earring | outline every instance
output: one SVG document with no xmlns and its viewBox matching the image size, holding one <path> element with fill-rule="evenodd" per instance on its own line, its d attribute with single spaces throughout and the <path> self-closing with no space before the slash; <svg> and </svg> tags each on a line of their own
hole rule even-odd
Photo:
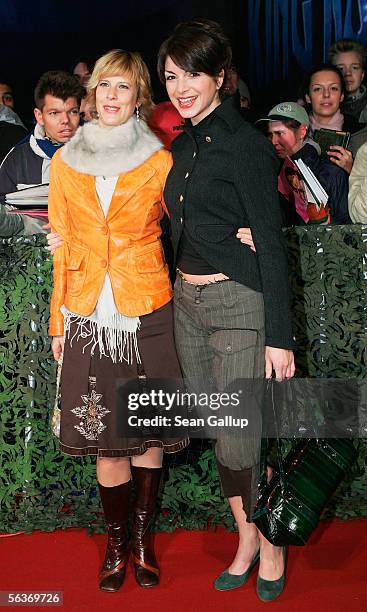
<svg viewBox="0 0 367 612">
<path fill-rule="evenodd" d="M 139 106 L 136 106 L 136 121 L 139 122 L 140 122 L 140 115 Z"/>
</svg>

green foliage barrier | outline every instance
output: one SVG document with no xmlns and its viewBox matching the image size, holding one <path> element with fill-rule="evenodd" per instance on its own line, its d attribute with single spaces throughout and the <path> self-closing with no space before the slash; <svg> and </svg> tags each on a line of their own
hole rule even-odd
<svg viewBox="0 0 367 612">
<path fill-rule="evenodd" d="M 0 240 L 0 530 L 4 532 L 27 531 L 83 526 L 93 529 L 101 529 L 103 524 L 96 487 L 94 458 L 71 458 L 61 454 L 48 427 L 54 397 L 55 366 L 51 357 L 47 330 L 48 308 L 51 286 L 51 265 L 42 235 Z M 299 345 L 297 360 L 300 375 L 314 377 L 323 376 L 364 378 L 366 374 L 367 310 L 367 228 L 357 226 L 298 228 L 286 231 L 292 289 L 295 331 Z M 194 447 L 168 460 L 162 497 L 162 511 L 157 520 L 156 529 L 171 530 L 179 526 L 187 528 L 205 528 L 209 523 L 233 527 L 230 511 L 220 492 L 214 458 L 210 443 L 205 443 L 199 450 L 195 442 Z M 349 479 L 331 501 L 326 514 L 342 517 L 367 516 L 367 439 L 359 442 L 359 458 Z"/>
</svg>

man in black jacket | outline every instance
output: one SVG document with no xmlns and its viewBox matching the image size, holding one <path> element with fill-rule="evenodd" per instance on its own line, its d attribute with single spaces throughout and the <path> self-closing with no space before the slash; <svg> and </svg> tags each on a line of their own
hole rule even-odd
<svg viewBox="0 0 367 612">
<path fill-rule="evenodd" d="M 79 109 L 84 90 L 79 83 L 78 79 L 72 75 L 62 71 L 49 71 L 42 75 L 35 89 L 35 100 L 36 106 L 34 113 L 37 123 L 34 132 L 30 134 L 13 148 L 4 159 L 0 167 L 0 197 L 4 201 L 5 194 L 21 189 L 43 183 L 48 183 L 51 158 L 56 151 L 73 137 L 79 125 Z M 25 232 L 29 233 L 26 226 L 29 219 L 18 215 L 8 215 L 4 205 L 0 203 L 0 236 L 8 236 Z M 34 219 L 30 233 L 34 232 Z"/>
<path fill-rule="evenodd" d="M 59 71 L 51 71 L 42 75 L 35 89 L 35 100 L 36 106 L 34 113 L 37 123 L 34 132 L 11 150 L 0 166 L 0 194 L 5 194 L 27 186 L 48 182 L 51 158 L 58 148 L 70 140 L 75 133 L 79 125 L 79 110 L 81 98 L 84 91 L 75 77 L 67 73 Z"/>
</svg>

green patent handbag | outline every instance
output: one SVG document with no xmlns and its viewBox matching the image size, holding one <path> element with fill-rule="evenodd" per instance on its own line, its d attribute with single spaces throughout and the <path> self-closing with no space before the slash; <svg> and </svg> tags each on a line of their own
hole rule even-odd
<svg viewBox="0 0 367 612">
<path fill-rule="evenodd" d="M 352 440 L 337 438 L 322 439 L 314 438 L 300 439 L 288 453 L 285 458 L 282 458 L 282 443 L 278 435 L 276 442 L 276 456 L 278 468 L 268 484 L 266 472 L 269 442 L 266 438 L 262 439 L 258 496 L 252 520 L 268 541 L 277 546 L 294 545 L 304 545 L 317 525 L 321 514 L 326 504 L 350 469 L 357 456 L 357 452 Z M 276 410 L 272 400 L 274 419 L 276 424 Z"/>
</svg>

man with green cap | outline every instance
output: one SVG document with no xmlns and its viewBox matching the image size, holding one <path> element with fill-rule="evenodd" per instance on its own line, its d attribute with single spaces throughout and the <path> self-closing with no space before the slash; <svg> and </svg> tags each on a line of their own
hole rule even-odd
<svg viewBox="0 0 367 612">
<path fill-rule="evenodd" d="M 279 103 L 269 111 L 268 115 L 257 122 L 258 127 L 263 123 L 266 127 L 265 133 L 272 143 L 278 157 L 282 160 L 289 158 L 294 161 L 301 159 L 312 171 L 329 196 L 328 203 L 330 210 L 330 222 L 334 224 L 346 224 L 351 223 L 348 211 L 348 173 L 328 160 L 320 156 L 320 147 L 307 136 L 310 123 L 308 115 L 305 109 L 295 102 L 289 101 Z M 305 222 L 291 207 L 287 207 L 284 202 L 283 209 L 284 225 L 299 225 Z"/>
</svg>

